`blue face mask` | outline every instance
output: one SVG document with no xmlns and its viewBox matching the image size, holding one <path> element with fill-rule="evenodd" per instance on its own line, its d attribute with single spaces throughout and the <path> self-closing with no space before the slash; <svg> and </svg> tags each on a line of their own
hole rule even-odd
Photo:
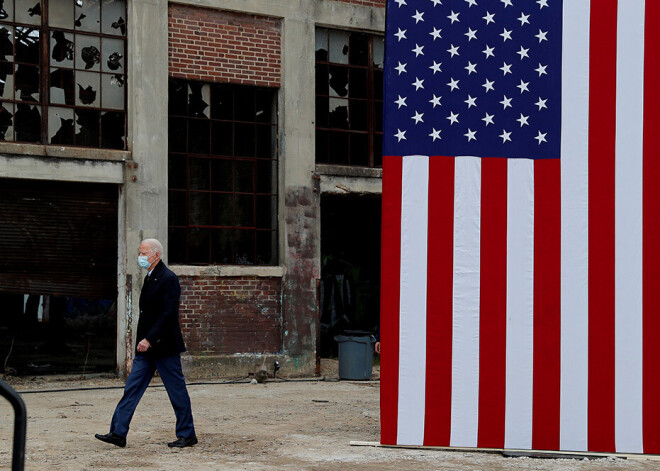
<svg viewBox="0 0 660 471">
<path fill-rule="evenodd" d="M 150 266 L 151 265 L 149 261 L 147 256 L 138 256 L 138 264 L 141 268 L 148 269 Z"/>
</svg>

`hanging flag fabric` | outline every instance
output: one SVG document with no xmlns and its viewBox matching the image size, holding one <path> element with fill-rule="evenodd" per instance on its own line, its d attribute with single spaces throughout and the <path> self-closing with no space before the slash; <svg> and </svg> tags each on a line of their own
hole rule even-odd
<svg viewBox="0 0 660 471">
<path fill-rule="evenodd" d="M 637 0 L 387 0 L 384 120 L 381 357 L 381 442 L 385 444 L 639 453 L 660 453 L 660 161 L 660 20 L 660 2 Z"/>
</svg>

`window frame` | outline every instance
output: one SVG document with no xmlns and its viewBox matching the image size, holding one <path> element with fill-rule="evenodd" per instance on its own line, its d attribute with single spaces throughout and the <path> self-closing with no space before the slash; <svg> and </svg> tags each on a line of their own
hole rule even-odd
<svg viewBox="0 0 660 471">
<path fill-rule="evenodd" d="M 316 164 L 342 165 L 359 167 L 378 168 L 382 167 L 382 112 L 383 96 L 376 97 L 376 88 L 375 76 L 378 71 L 383 78 L 384 71 L 383 64 L 378 67 L 374 62 L 374 39 L 379 38 L 384 44 L 384 36 L 377 34 L 358 31 L 321 27 L 316 27 L 315 36 L 317 42 L 319 33 L 325 32 L 327 39 L 325 50 L 326 59 L 318 59 L 319 43 L 315 43 L 315 133 L 316 139 L 315 160 Z M 366 65 L 351 63 L 351 35 L 362 35 L 367 38 L 367 61 Z M 347 58 L 346 63 L 331 61 L 331 35 L 340 33 L 346 34 L 348 50 L 345 54 Z M 347 128 L 331 126 L 331 103 L 333 99 L 345 100 L 347 104 Z M 347 91 L 345 96 L 333 95 L 329 84 L 331 79 L 331 71 L 333 67 L 347 70 Z M 344 134 L 349 138 L 346 145 L 347 157 L 342 162 L 332 161 L 331 138 L 332 134 L 336 136 Z M 364 129 L 351 129 L 351 103 L 362 102 L 366 104 L 366 121 Z M 366 97 L 351 96 L 351 71 L 366 71 Z M 366 165 L 363 159 L 352 159 L 351 139 L 357 135 L 367 136 L 367 152 Z M 327 93 L 319 93 L 319 88 L 325 88 L 319 82 L 320 75 L 319 68 L 325 68 L 326 72 L 324 76 L 328 83 L 327 88 Z M 327 114 L 323 115 L 319 108 L 324 100 L 328 103 Z M 380 107 L 380 129 L 377 125 L 377 107 Z M 323 146 L 323 154 L 318 153 Z M 324 120 L 321 124 L 320 116 Z"/>
<path fill-rule="evenodd" d="M 186 265 L 218 265 L 277 266 L 279 259 L 279 224 L 277 212 L 279 201 L 278 175 L 279 163 L 278 133 L 279 127 L 277 111 L 278 93 L 277 88 L 200 81 L 169 77 L 168 92 L 170 103 L 168 114 L 168 163 L 170 175 L 168 179 L 168 231 L 170 239 L 170 256 L 172 263 Z M 186 109 L 182 115 L 179 110 L 173 110 L 174 103 L 172 87 L 178 83 L 202 88 L 209 86 L 208 117 L 192 116 L 190 109 L 190 94 L 186 99 Z M 196 152 L 189 149 L 191 122 L 208 123 L 208 151 Z M 224 153 L 215 153 L 213 128 L 215 124 L 231 126 L 231 151 Z M 191 255 L 191 231 L 206 230 L 208 234 L 206 262 Z M 251 155 L 237 155 L 236 143 L 239 138 L 238 126 L 253 127 L 254 144 Z M 195 223 L 191 220 L 193 195 L 208 196 L 206 223 Z M 236 119 L 238 105 L 236 98 L 237 94 L 247 94 L 252 96 L 254 120 Z M 207 164 L 207 188 L 193 188 L 191 176 L 193 159 Z M 231 91 L 231 117 L 216 115 L 212 105 L 216 96 L 212 93 L 225 93 Z M 214 187 L 215 181 L 214 166 L 228 165 L 231 169 L 230 181 L 231 189 Z M 219 234 L 231 234 L 229 242 L 230 254 L 225 262 L 216 252 L 218 241 L 213 240 L 214 230 Z M 228 195 L 231 199 L 231 223 L 222 219 L 214 210 L 214 197 L 218 202 Z M 246 213 L 252 224 L 239 224 L 237 198 L 252 198 L 251 210 Z M 261 207 L 258 202 L 268 200 L 270 205 L 270 227 L 261 227 L 259 220 Z M 251 192 L 239 187 L 239 168 L 243 164 L 249 167 Z M 251 254 L 243 260 L 237 252 L 241 242 L 238 236 L 250 237 Z M 173 150 L 174 128 L 173 121 L 184 124 L 185 136 Z M 260 100 L 270 107 L 270 121 L 261 121 L 256 118 Z M 259 130 L 265 133 L 270 135 L 267 156 L 260 154 L 259 141 Z M 268 241 L 271 247 L 269 260 L 259 260 L 260 248 L 260 241 Z M 172 249 L 180 242 L 175 242 L 174 231 L 183 231 L 183 253 L 176 254 Z M 270 172 L 266 178 L 271 191 L 263 191 L 263 182 L 259 181 L 261 167 L 270 167 Z M 173 212 L 174 194 L 179 201 L 178 205 L 183 209 L 180 198 L 185 198 L 185 215 Z M 171 170 L 175 167 L 185 170 L 184 185 L 178 182 L 173 185 L 173 178 L 182 176 Z M 184 219 L 173 223 L 173 216 Z M 184 146 L 183 151 L 179 146 L 182 140 Z"/>
<path fill-rule="evenodd" d="M 0 20 L 0 27 L 12 28 L 12 52 L 11 61 L 2 61 L 3 64 L 11 64 L 13 69 L 12 74 L 15 78 L 17 66 L 21 64 L 37 67 L 39 71 L 39 100 L 35 101 L 20 100 L 14 83 L 10 98 L 0 100 L 0 104 L 7 103 L 13 107 L 12 126 L 14 137 L 10 140 L 5 139 L 0 142 L 21 144 L 29 143 L 52 146 L 62 146 L 89 149 L 115 150 L 124 151 L 128 149 L 128 33 L 127 29 L 128 17 L 128 0 L 124 2 L 123 16 L 124 24 L 118 27 L 124 34 L 112 35 L 104 32 L 103 19 L 104 2 L 99 0 L 99 31 L 95 32 L 76 27 L 66 28 L 49 24 L 50 0 L 36 0 L 41 6 L 41 17 L 40 22 L 33 24 L 19 22 L 15 12 L 16 0 L 10 0 L 14 14 L 12 21 Z M 82 72 L 95 74 L 98 78 L 99 86 L 97 92 L 99 106 L 86 106 L 77 104 L 75 98 L 73 104 L 51 103 L 51 73 L 57 70 L 69 70 L 73 73 Z M 18 105 L 37 106 L 40 110 L 40 127 L 38 140 L 16 140 L 16 126 L 15 116 Z M 71 110 L 74 122 L 73 143 L 51 142 L 49 126 L 49 113 L 50 109 L 64 109 Z M 29 27 L 39 32 L 39 61 L 33 64 L 16 61 L 17 42 L 16 37 L 16 28 Z M 51 62 L 52 35 L 57 30 L 74 37 L 74 55 L 73 64 L 69 67 L 63 67 Z M 100 57 L 97 70 L 84 70 L 77 63 L 77 53 L 75 40 L 77 36 L 87 36 L 98 40 Z M 97 113 L 98 119 L 96 141 L 96 145 L 87 145 L 76 142 L 75 121 L 79 110 Z M 103 80 L 105 75 L 112 76 L 122 75 L 123 79 L 123 100 L 122 109 L 103 107 Z M 123 42 L 122 72 L 113 73 L 103 68 L 103 40 L 119 40 Z M 104 130 L 103 119 L 109 112 L 123 116 L 123 146 L 104 146 Z M 76 6 L 72 3 L 74 20 L 76 13 Z M 74 95 L 77 81 L 74 77 Z"/>
</svg>

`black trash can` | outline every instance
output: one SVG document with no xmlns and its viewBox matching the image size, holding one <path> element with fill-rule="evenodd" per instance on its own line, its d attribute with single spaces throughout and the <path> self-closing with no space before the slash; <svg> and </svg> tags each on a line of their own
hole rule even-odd
<svg viewBox="0 0 660 471">
<path fill-rule="evenodd" d="M 374 336 L 368 332 L 352 331 L 348 331 L 343 334 L 333 337 L 338 343 L 338 366 L 340 379 L 357 380 L 370 380 L 372 373 Z"/>
</svg>

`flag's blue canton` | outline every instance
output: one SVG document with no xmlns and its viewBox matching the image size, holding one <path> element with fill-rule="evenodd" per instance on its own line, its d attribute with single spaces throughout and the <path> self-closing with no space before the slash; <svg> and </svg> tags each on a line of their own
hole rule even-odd
<svg viewBox="0 0 660 471">
<path fill-rule="evenodd" d="M 562 13 L 562 0 L 388 0 L 387 13 L 384 111 L 384 155 L 460 155 L 529 158 L 558 158 L 560 154 Z"/>
</svg>

